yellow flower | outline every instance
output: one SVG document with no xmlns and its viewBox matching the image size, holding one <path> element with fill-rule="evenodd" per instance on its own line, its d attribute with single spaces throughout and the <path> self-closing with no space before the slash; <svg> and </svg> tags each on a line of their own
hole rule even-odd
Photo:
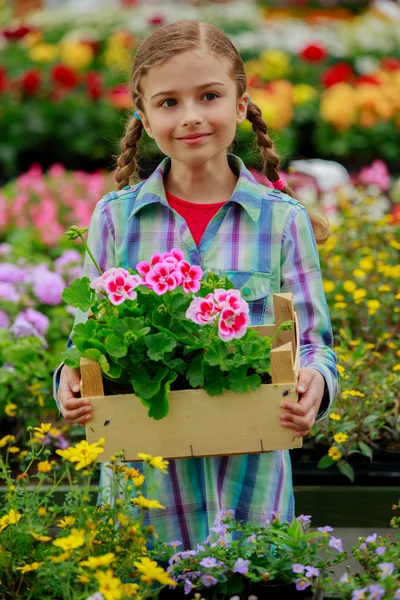
<svg viewBox="0 0 400 600">
<path fill-rule="evenodd" d="M 0 448 L 1 448 L 5 446 L 9 443 L 11 443 L 15 441 L 15 436 L 11 435 L 7 435 L 0 439 Z"/>
<path fill-rule="evenodd" d="M 359 279 L 361 279 L 365 278 L 366 274 L 365 271 L 364 271 L 360 269 L 357 269 L 353 270 L 353 276 Z"/>
<path fill-rule="evenodd" d="M 141 587 L 137 584 L 133 583 L 126 583 L 122 585 L 123 596 L 124 596 L 132 597 L 137 596 L 139 588 Z"/>
<path fill-rule="evenodd" d="M 97 580 L 99 584 L 99 592 L 104 595 L 105 600 L 120 600 L 122 597 L 122 587 L 120 579 L 113 576 L 113 571 L 109 569 L 105 572 L 99 571 L 94 575 Z"/>
<path fill-rule="evenodd" d="M 345 300 L 345 296 L 342 294 L 335 294 L 334 298 L 337 302 L 341 302 Z"/>
<path fill-rule="evenodd" d="M 51 540 L 52 538 L 49 536 L 45 536 L 39 535 L 33 532 L 29 532 L 30 535 L 37 541 L 42 542 L 46 542 Z"/>
<path fill-rule="evenodd" d="M 284 79 L 290 72 L 290 59 L 288 54 L 282 50 L 274 49 L 262 51 L 260 58 L 260 72 L 263 78 L 268 79 Z"/>
<path fill-rule="evenodd" d="M 71 552 L 65 552 L 57 556 L 52 556 L 51 555 L 50 560 L 56 563 L 59 563 L 64 562 L 64 561 L 69 559 L 71 555 Z"/>
<path fill-rule="evenodd" d="M 71 516 L 66 516 L 57 523 L 58 527 L 63 528 L 65 528 L 74 525 L 76 521 L 76 518 Z"/>
<path fill-rule="evenodd" d="M 368 272 L 372 270 L 374 266 L 373 256 L 369 256 L 361 259 L 359 264 L 361 269 Z"/>
<path fill-rule="evenodd" d="M 39 462 L 37 465 L 37 469 L 39 473 L 46 473 L 52 470 L 52 466 L 50 462 L 47 460 L 45 461 Z"/>
<path fill-rule="evenodd" d="M 137 477 L 133 478 L 132 480 L 136 488 L 138 488 L 142 486 L 145 480 L 145 478 L 143 474 L 142 474 Z"/>
<path fill-rule="evenodd" d="M 355 347 L 359 346 L 361 343 L 361 341 L 359 340 L 350 340 L 349 343 L 350 346 Z"/>
<path fill-rule="evenodd" d="M 356 290 L 357 286 L 352 280 L 345 280 L 343 284 L 343 287 L 346 292 L 353 292 Z"/>
<path fill-rule="evenodd" d="M 8 448 L 8 452 L 11 453 L 18 453 L 20 452 L 20 448 L 16 446 L 11 446 Z"/>
<path fill-rule="evenodd" d="M 389 349 L 394 350 L 396 350 L 397 346 L 395 343 L 391 342 L 387 342 L 386 345 Z"/>
<path fill-rule="evenodd" d="M 41 518 L 42 517 L 46 516 L 47 512 L 46 508 L 42 506 L 38 508 L 38 514 Z"/>
<path fill-rule="evenodd" d="M 88 68 L 92 62 L 94 57 L 93 49 L 87 44 L 74 41 L 63 41 L 60 45 L 60 58 L 63 63 L 73 69 L 80 70 Z"/>
<path fill-rule="evenodd" d="M 345 370 L 343 366 L 339 364 L 337 365 L 337 369 L 338 371 L 340 376 L 343 377 L 344 373 L 345 375 Z"/>
<path fill-rule="evenodd" d="M 366 345 L 366 349 L 370 350 L 374 348 L 375 346 L 375 344 L 371 343 L 367 343 Z"/>
<path fill-rule="evenodd" d="M 331 281 L 325 281 L 324 279 L 323 284 L 324 292 L 327 293 L 331 293 L 335 288 L 335 284 Z"/>
<path fill-rule="evenodd" d="M 341 416 L 339 414 L 332 412 L 329 414 L 329 418 L 332 420 L 340 421 L 341 420 Z"/>
<path fill-rule="evenodd" d="M 40 63 L 45 63 L 54 61 L 58 57 L 59 51 L 58 47 L 52 44 L 38 44 L 29 49 L 29 56 L 32 61 Z"/>
<path fill-rule="evenodd" d="M 102 437 L 99 441 L 92 444 L 88 444 L 87 440 L 83 440 L 74 447 L 70 447 L 65 450 L 55 450 L 58 454 L 70 462 L 77 463 L 76 470 L 79 470 L 95 462 L 100 454 L 104 451 L 104 445 L 105 441 Z"/>
<path fill-rule="evenodd" d="M 396 352 L 396 356 L 400 357 L 400 350 L 397 350 Z"/>
<path fill-rule="evenodd" d="M 76 579 L 81 583 L 89 583 L 90 581 L 90 577 L 89 577 L 85 574 L 79 574 Z"/>
<path fill-rule="evenodd" d="M 85 543 L 85 534 L 84 530 L 80 530 L 72 529 L 71 534 L 68 536 L 57 539 L 52 543 L 57 547 L 59 547 L 65 551 L 73 550 L 81 546 Z"/>
<path fill-rule="evenodd" d="M 336 302 L 334 305 L 335 308 L 338 309 L 345 309 L 347 307 L 347 303 L 345 302 Z"/>
<path fill-rule="evenodd" d="M 26 450 L 24 450 L 19 453 L 19 457 L 21 460 L 25 458 L 28 454 L 29 452 Z"/>
<path fill-rule="evenodd" d="M 138 507 L 146 509 L 155 509 L 157 508 L 162 509 L 166 508 L 162 505 L 156 500 L 150 500 L 141 495 L 137 497 L 132 499 L 133 504 L 137 507 Z"/>
<path fill-rule="evenodd" d="M 368 300 L 367 303 L 368 311 L 369 315 L 374 315 L 377 311 L 380 308 L 381 304 L 378 300 Z"/>
<path fill-rule="evenodd" d="M 141 562 L 134 562 L 134 565 L 141 574 L 141 579 L 142 581 L 150 584 L 155 581 L 157 581 L 163 585 L 167 585 L 176 586 L 177 582 L 171 579 L 167 573 L 159 566 L 156 561 L 152 561 L 147 557 L 141 557 Z"/>
<path fill-rule="evenodd" d="M 383 286 L 379 286 L 378 289 L 379 292 L 391 292 L 391 287 L 388 285 L 381 285 Z"/>
<path fill-rule="evenodd" d="M 397 240 L 394 240 L 390 241 L 390 247 L 391 245 L 394 249 L 399 250 L 400 250 L 400 242 L 395 241 Z"/>
<path fill-rule="evenodd" d="M 393 372 L 394 371 L 400 371 L 400 363 L 397 364 L 392 367 Z"/>
<path fill-rule="evenodd" d="M 356 289 L 353 294 L 353 298 L 356 302 L 363 299 L 366 295 L 367 294 L 366 290 L 362 289 Z"/>
<path fill-rule="evenodd" d="M 307 84 L 299 84 L 294 86 L 293 91 L 293 98 L 294 104 L 299 105 L 306 103 L 312 100 L 316 97 L 317 93 L 315 88 Z"/>
<path fill-rule="evenodd" d="M 37 569 L 42 565 L 45 563 L 43 562 L 36 562 L 29 564 L 25 565 L 22 567 L 17 567 L 16 570 L 20 570 L 22 575 L 23 574 L 33 571 Z"/>
<path fill-rule="evenodd" d="M 129 525 L 129 519 L 126 515 L 122 513 L 118 513 L 117 515 L 117 519 L 119 523 L 123 526 L 125 526 Z"/>
<path fill-rule="evenodd" d="M 36 427 L 35 426 L 34 431 L 39 433 L 41 436 L 45 436 L 48 434 L 52 427 L 51 423 L 41 423 L 40 427 Z"/>
<path fill-rule="evenodd" d="M 341 443 L 345 442 L 348 438 L 348 435 L 344 433 L 340 432 L 334 435 L 334 441 L 337 443 Z"/>
<path fill-rule="evenodd" d="M 342 457 L 342 455 L 339 450 L 335 447 L 331 447 L 328 452 L 328 455 L 332 460 L 337 461 Z"/>
<path fill-rule="evenodd" d="M 344 83 L 339 83 L 330 87 L 322 94 L 320 104 L 320 113 L 323 120 L 332 124 L 337 130 L 342 131 L 347 129 L 355 122 L 357 114 L 356 97 L 356 93 L 351 85 Z M 343 106 L 346 106 L 346 110 L 343 110 Z"/>
<path fill-rule="evenodd" d="M 96 557 L 91 556 L 86 560 L 79 562 L 80 566 L 85 566 L 89 568 L 94 569 L 103 566 L 108 566 L 114 561 L 115 557 L 115 553 L 108 553 L 101 556 L 94 556 Z"/>
<path fill-rule="evenodd" d="M 15 417 L 16 415 L 16 413 L 17 405 L 13 403 L 8 403 L 5 407 L 5 409 L 4 409 L 7 416 L 11 417 Z"/>
<path fill-rule="evenodd" d="M 19 522 L 22 516 L 19 512 L 14 509 L 11 509 L 8 514 L 0 518 L 0 533 L 9 525 L 11 524 L 15 524 Z"/>
<path fill-rule="evenodd" d="M 365 394 L 360 392 L 356 390 L 345 390 L 342 392 L 342 396 L 346 398 L 350 395 L 350 396 L 355 397 L 365 397 Z"/>
<path fill-rule="evenodd" d="M 396 293 L 395 299 L 400 300 L 400 291 L 397 295 Z"/>
<path fill-rule="evenodd" d="M 138 452 L 137 457 L 144 461 L 145 461 L 149 464 L 154 468 L 161 470 L 165 475 L 167 472 L 168 461 L 164 461 L 162 457 L 160 456 L 154 456 L 147 454 L 139 453 Z"/>
</svg>

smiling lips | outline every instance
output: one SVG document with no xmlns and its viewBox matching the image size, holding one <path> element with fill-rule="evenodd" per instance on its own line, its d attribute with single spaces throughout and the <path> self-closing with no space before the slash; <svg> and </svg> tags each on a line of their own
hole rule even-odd
<svg viewBox="0 0 400 600">
<path fill-rule="evenodd" d="M 199 143 L 201 142 L 211 135 L 210 133 L 192 133 L 180 138 L 177 138 L 178 140 L 190 145 L 194 145 Z"/>
</svg>

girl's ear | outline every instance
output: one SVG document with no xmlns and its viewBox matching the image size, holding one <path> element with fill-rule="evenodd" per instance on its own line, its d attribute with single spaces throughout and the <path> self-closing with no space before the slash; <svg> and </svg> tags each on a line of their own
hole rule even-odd
<svg viewBox="0 0 400 600">
<path fill-rule="evenodd" d="M 140 117 L 143 127 L 150 138 L 154 139 L 154 135 L 152 133 L 151 127 L 147 118 L 144 112 L 140 110 L 137 110 L 137 112 Z"/>
<path fill-rule="evenodd" d="M 238 101 L 237 106 L 237 114 L 236 119 L 237 125 L 241 124 L 246 118 L 247 116 L 248 100 L 250 96 L 246 91 Z"/>
</svg>

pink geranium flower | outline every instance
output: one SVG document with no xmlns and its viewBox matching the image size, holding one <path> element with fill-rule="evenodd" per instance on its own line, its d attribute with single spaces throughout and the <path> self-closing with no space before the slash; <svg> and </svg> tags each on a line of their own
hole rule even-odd
<svg viewBox="0 0 400 600">
<path fill-rule="evenodd" d="M 170 251 L 166 252 L 162 255 L 157 252 L 153 254 L 150 260 L 150 263 L 146 261 L 141 261 L 136 265 L 136 269 L 143 278 L 143 284 L 151 288 L 152 290 L 153 286 L 147 282 L 147 276 L 158 264 L 165 263 L 175 268 L 170 272 L 175 278 L 178 286 L 182 281 L 182 276 L 180 271 L 177 267 L 179 262 L 183 260 L 185 254 L 179 249 L 175 248 Z"/>
<path fill-rule="evenodd" d="M 245 334 L 250 321 L 248 313 L 243 310 L 239 312 L 234 310 L 231 308 L 225 308 L 221 310 L 218 326 L 218 333 L 220 338 L 224 341 L 229 341 L 233 339 L 241 339 Z"/>
<path fill-rule="evenodd" d="M 241 298 L 241 292 L 238 290 L 230 290 L 216 289 L 214 293 L 216 306 L 217 310 L 221 311 L 225 308 L 229 308 L 235 311 L 245 312 L 248 313 L 249 311 L 249 307 L 247 302 Z"/>
<path fill-rule="evenodd" d="M 120 268 L 117 268 L 104 279 L 104 290 L 112 304 L 117 305 L 122 304 L 126 299 L 133 300 L 137 297 L 137 293 L 133 290 L 141 283 L 141 278 L 136 275 L 132 275 L 124 269 Z"/>
<path fill-rule="evenodd" d="M 122 268 L 112 267 L 104 272 L 101 276 L 94 278 L 90 283 L 90 287 L 98 292 L 102 293 L 106 293 L 105 286 L 105 280 L 112 277 L 118 273 L 122 274 L 126 277 L 129 277 L 129 272 Z"/>
<path fill-rule="evenodd" d="M 146 276 L 146 284 L 158 295 L 162 295 L 166 292 L 175 289 L 179 283 L 179 274 L 176 273 L 175 265 L 163 262 L 156 265 Z"/>
<path fill-rule="evenodd" d="M 215 308 L 214 299 L 214 295 L 210 293 L 205 298 L 195 297 L 191 303 L 186 313 L 186 317 L 196 323 L 201 325 L 209 323 L 215 319 L 217 315 Z"/>
<path fill-rule="evenodd" d="M 198 266 L 191 266 L 187 261 L 182 260 L 178 264 L 182 277 L 181 283 L 184 291 L 187 295 L 191 292 L 195 293 L 201 288 L 200 280 L 203 275 L 203 270 Z"/>
</svg>

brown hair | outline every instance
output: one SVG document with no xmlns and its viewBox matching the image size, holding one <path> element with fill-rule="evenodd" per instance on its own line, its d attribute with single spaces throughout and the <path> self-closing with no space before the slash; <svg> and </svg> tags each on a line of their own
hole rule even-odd
<svg viewBox="0 0 400 600">
<path fill-rule="evenodd" d="M 242 59 L 234 46 L 226 34 L 212 24 L 187 20 L 176 22 L 156 30 L 140 45 L 134 59 L 129 82 L 129 86 L 134 106 L 144 112 L 142 97 L 141 80 L 153 66 L 161 64 L 170 58 L 183 52 L 196 49 L 202 46 L 210 50 L 218 57 L 227 58 L 231 65 L 230 77 L 236 82 L 238 99 L 246 92 L 247 80 Z M 143 126 L 141 121 L 133 117 L 128 123 L 124 137 L 121 144 L 122 151 L 117 161 L 116 179 L 119 190 L 129 184 L 132 179 L 138 179 L 136 155 L 138 143 L 143 131 Z M 268 134 L 267 125 L 258 106 L 251 102 L 247 110 L 247 117 L 256 136 L 263 163 L 263 170 L 270 182 L 276 182 L 279 178 L 279 171 L 280 159 Z M 324 242 L 328 235 L 328 224 L 327 219 L 308 210 L 315 237 L 318 244 Z M 286 185 L 282 191 L 294 197 L 293 191 Z"/>
</svg>

